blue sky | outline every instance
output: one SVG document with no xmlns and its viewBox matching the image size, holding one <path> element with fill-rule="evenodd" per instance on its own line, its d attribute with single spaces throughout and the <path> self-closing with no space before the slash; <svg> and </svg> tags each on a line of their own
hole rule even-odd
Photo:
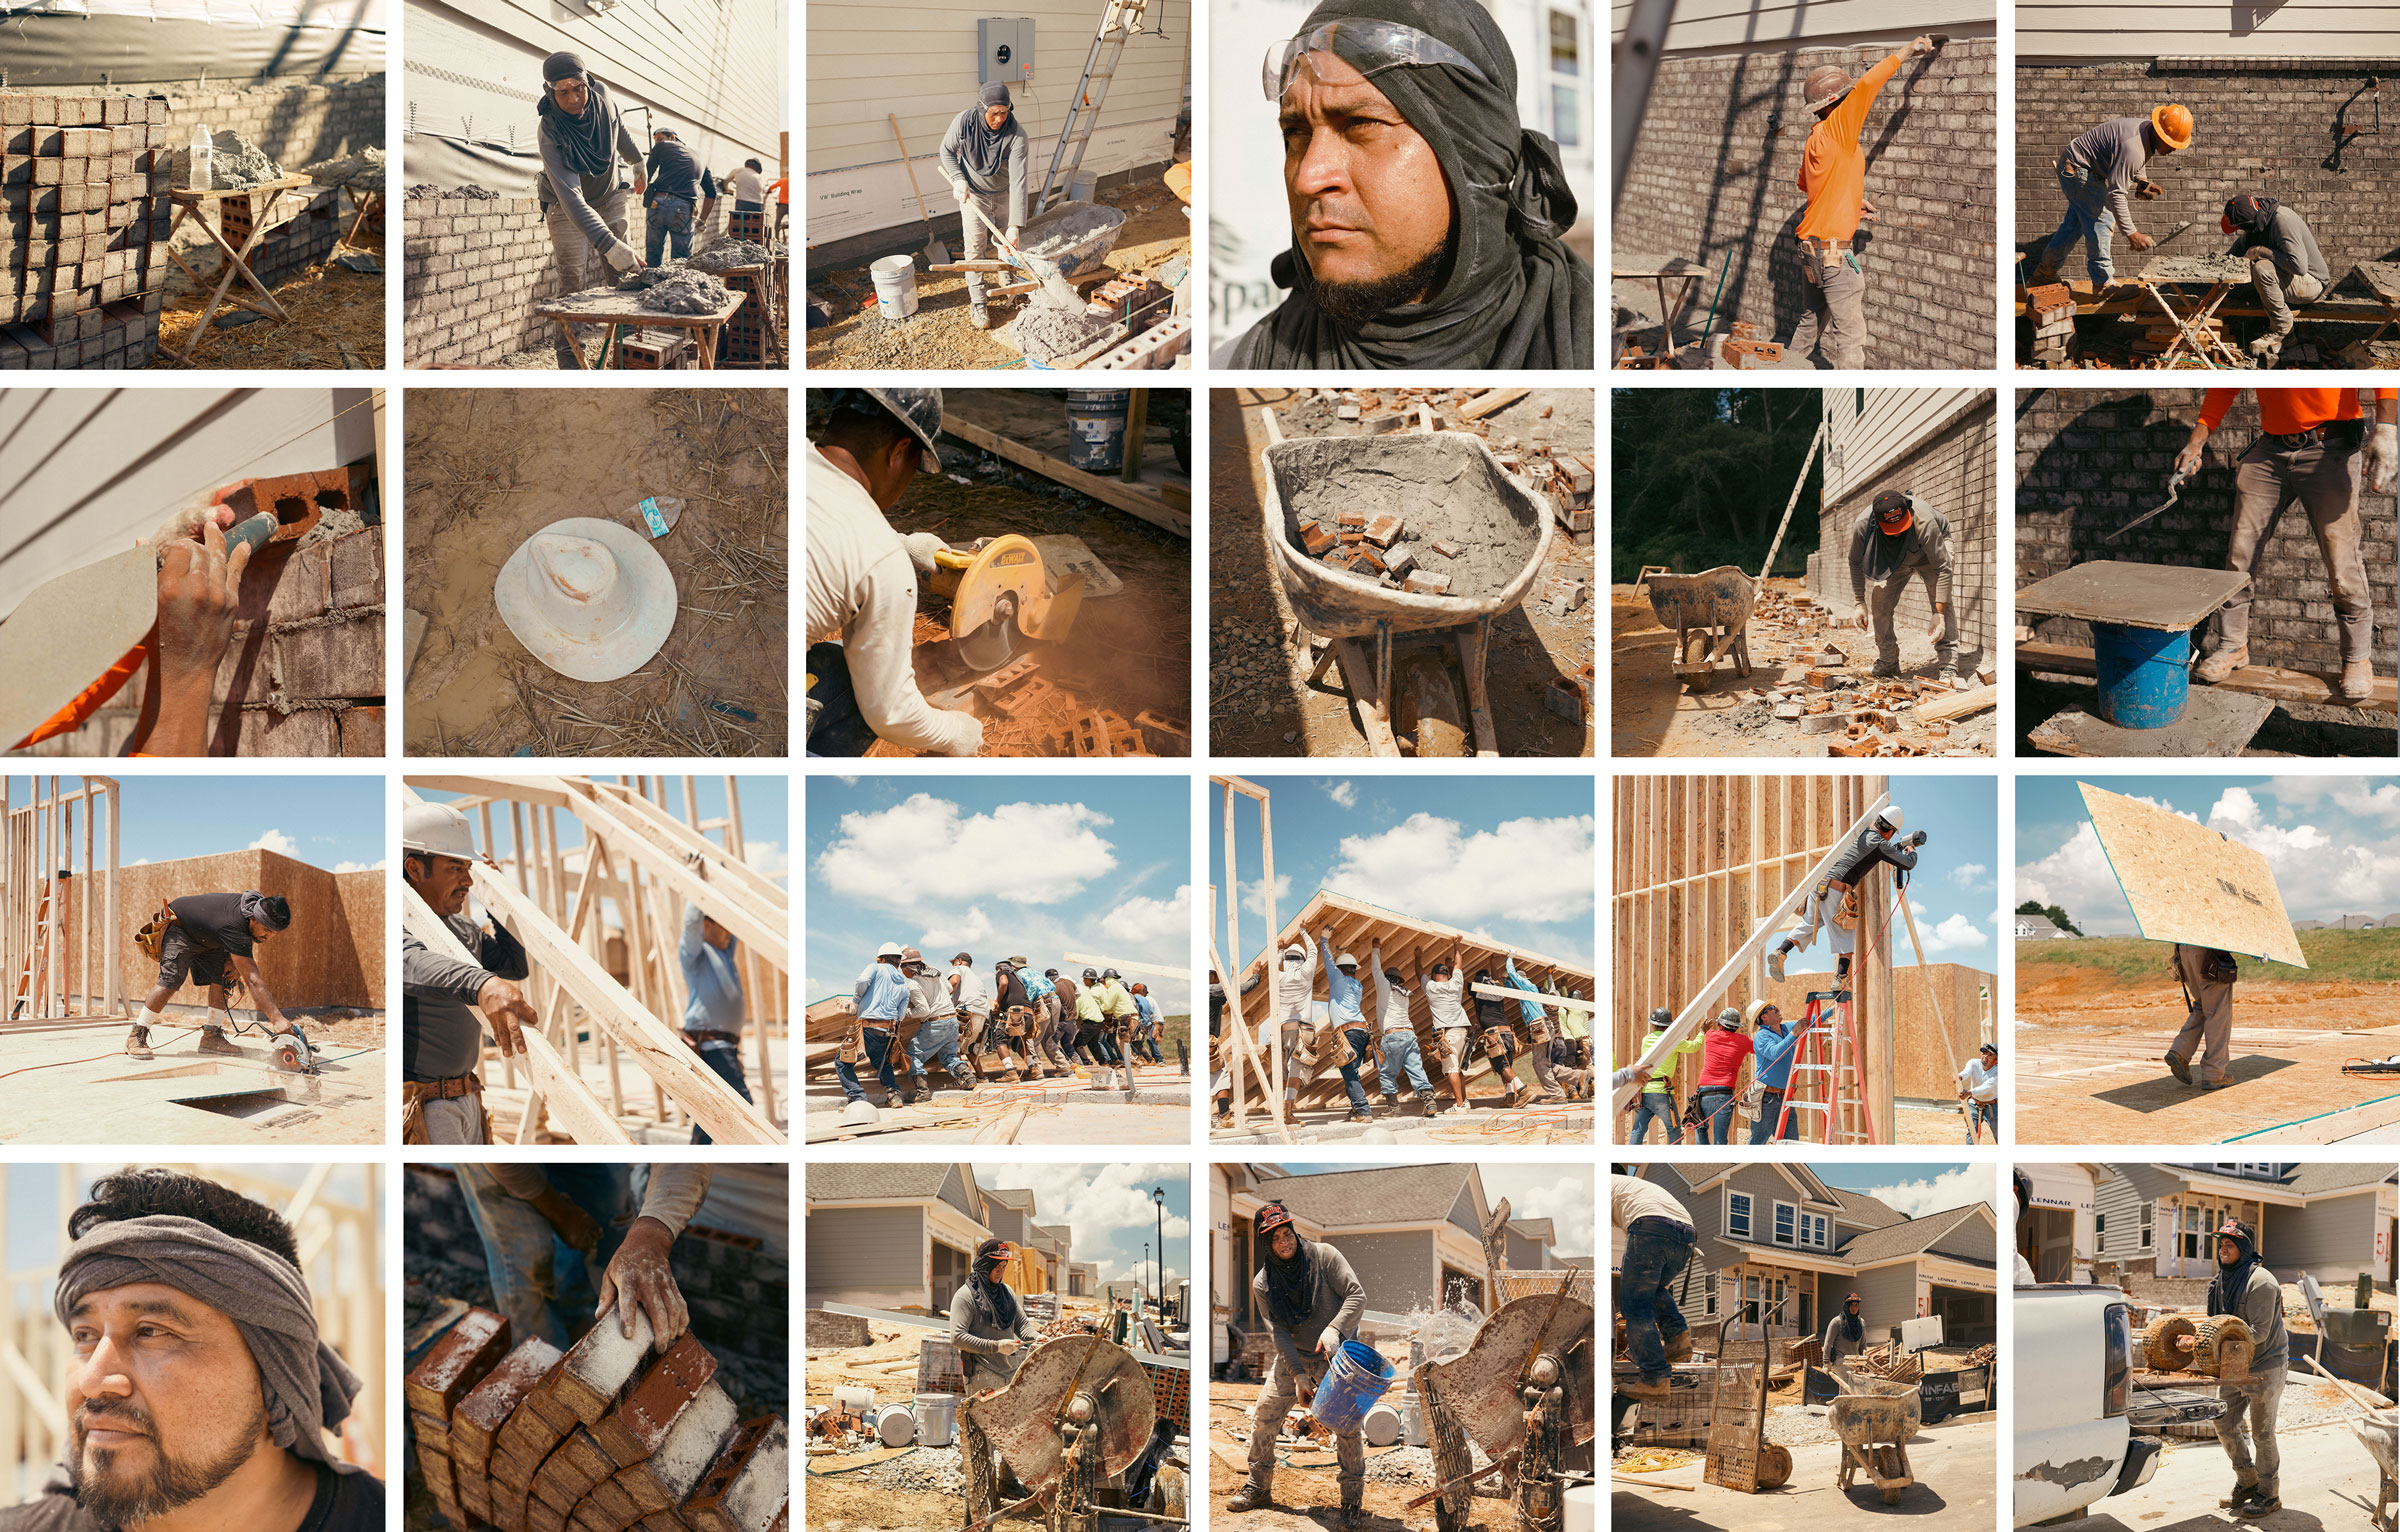
<svg viewBox="0 0 2400 1532">
<path fill-rule="evenodd" d="M 1588 965 L 1593 959 L 1594 907 L 1598 875 L 1594 779 L 1586 776 L 1433 777 L 1404 775 L 1251 777 L 1271 794 L 1276 876 L 1275 919 L 1286 924 L 1323 888 L 1395 911 L 1547 956 Z M 1242 954 L 1228 959 L 1239 968 L 1269 942 L 1258 814 L 1254 800 L 1235 795 L 1236 868 L 1242 882 Z M 1211 881 L 1224 888 L 1224 789 L 1212 785 L 1209 792 Z M 1222 909 L 1215 933 L 1223 944 Z"/>
<path fill-rule="evenodd" d="M 1596 1170 L 1592 1164 L 1572 1164 L 1511 1162 L 1479 1165 L 1486 1201 L 1495 1204 L 1503 1197 L 1510 1201 L 1512 1217 L 1553 1219 L 1555 1234 L 1553 1250 L 1562 1259 L 1590 1260 L 1593 1254 L 1595 1229 L 1594 1198 Z M 1359 1163 L 1278 1162 L 1293 1174 L 1310 1175 L 1360 1169 Z"/>
<path fill-rule="evenodd" d="M 1189 1168 L 1186 1162 L 1092 1165 L 973 1162 L 972 1168 L 978 1184 L 987 1189 L 1032 1189 L 1035 1195 L 1034 1220 L 1043 1225 L 1065 1225 L 1072 1230 L 1070 1261 L 1098 1264 L 1102 1281 L 1133 1278 L 1138 1267 L 1145 1281 L 1155 1280 L 1154 1270 L 1144 1262 L 1144 1248 L 1158 1243 L 1159 1220 L 1151 1189 L 1163 1188 L 1167 1197 L 1164 1213 L 1166 1282 L 1190 1275 Z"/>
<path fill-rule="evenodd" d="M 1808 1167 L 1829 1185 L 1875 1197 L 1907 1216 L 1917 1217 L 1982 1201 L 1991 1206 L 1997 1216 L 2001 1210 L 2000 1178 L 1994 1165 L 1951 1162 L 1845 1162 L 1810 1162 Z"/>
<path fill-rule="evenodd" d="M 379 776 L 173 776 L 123 775 L 118 777 L 123 865 L 170 861 L 258 847 L 331 871 L 354 871 L 385 865 L 383 778 Z M 8 778 L 9 803 L 13 809 L 33 801 L 32 777 Z M 98 820 L 94 843 L 95 867 L 106 868 L 106 814 Z M 80 870 L 83 830 L 79 823 L 74 829 L 74 865 Z M 81 785 L 81 777 L 61 776 L 60 789 L 71 792 Z M 39 778 L 47 794 L 49 777 Z"/>
<path fill-rule="evenodd" d="M 1906 777 L 1889 777 L 1891 801 L 1905 813 L 1904 835 L 1923 828 L 1929 835 L 1909 891 L 1926 958 L 1995 973 L 2003 916 L 1997 872 L 1997 785 L 1994 777 L 1962 775 Z M 1828 943 L 1820 939 L 1811 950 L 1795 953 L 1787 962 L 1787 972 L 1832 972 L 1836 964 Z M 1910 967 L 1917 961 L 1904 925 L 1894 918 L 1894 963 Z"/>
<path fill-rule="evenodd" d="M 746 859 L 761 872 L 789 885 L 788 779 L 781 776 L 739 776 L 737 780 L 741 805 Z M 723 775 L 706 775 L 693 778 L 701 823 L 726 817 L 727 800 Z M 494 805 L 492 813 L 492 846 L 482 848 L 504 863 L 513 856 L 514 837 L 507 805 Z M 581 823 L 570 813 L 561 811 L 554 815 L 562 852 L 572 854 L 583 842 Z M 684 778 L 669 776 L 659 778 L 667 811 L 678 820 L 684 819 Z M 462 795 L 418 787 L 420 796 L 431 802 L 451 802 Z M 480 812 L 470 811 L 469 819 L 481 848 L 482 833 Z M 724 831 L 711 831 L 708 838 L 724 844 Z M 569 864 L 579 868 L 579 858 Z"/>
<path fill-rule="evenodd" d="M 1191 960 L 1190 783 L 1182 776 L 1121 775 L 1071 777 L 815 777 L 806 787 L 807 845 L 804 995 L 809 1000 L 849 991 L 882 942 L 916 946 L 937 963 L 966 950 L 986 977 L 995 958 L 1024 954 L 1038 968 L 1069 968 L 1066 952 L 1179 967 Z M 1189 984 L 1131 973 L 1173 1013 L 1188 1010 Z"/>
<path fill-rule="evenodd" d="M 2217 830 L 2265 855 L 2291 918 L 2333 921 L 2344 915 L 2400 915 L 2400 785 L 2388 777 L 2160 776 L 2019 777 L 2017 791 L 2017 864 L 2010 907 L 2029 899 L 2060 906 L 2086 935 L 2138 935 L 2129 907 L 2088 820 L 2077 781 L 2152 803 Z"/>
</svg>

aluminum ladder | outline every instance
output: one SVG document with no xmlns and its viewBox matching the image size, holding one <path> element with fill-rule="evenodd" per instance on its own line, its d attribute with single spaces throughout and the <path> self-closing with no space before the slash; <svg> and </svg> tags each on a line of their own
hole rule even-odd
<svg viewBox="0 0 2400 1532">
<path fill-rule="evenodd" d="M 1863 1053 L 1852 1013 L 1853 991 L 1846 989 L 1809 992 L 1783 1107 L 1774 1135 L 1780 1141 L 1797 1111 L 1815 1115 L 1816 1136 L 1803 1131 L 1805 1141 L 1829 1144 L 1876 1143 L 1864 1096 Z"/>
<path fill-rule="evenodd" d="M 1053 189 L 1063 199 L 1082 161 L 1126 43 L 1141 31 L 1149 0 L 1110 0 L 1092 45 L 1074 101 L 1070 105 L 1039 192 L 1034 201 L 1035 215 L 1052 207 Z"/>
</svg>

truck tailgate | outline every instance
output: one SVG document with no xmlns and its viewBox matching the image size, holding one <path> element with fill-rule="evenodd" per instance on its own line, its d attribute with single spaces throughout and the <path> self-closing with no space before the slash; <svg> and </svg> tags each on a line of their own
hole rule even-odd
<svg viewBox="0 0 2400 1532">
<path fill-rule="evenodd" d="M 2223 1411 L 2224 1407 L 2214 1393 L 2184 1387 L 2136 1386 L 2126 1409 L 2127 1422 L 2137 1431 L 2153 1432 L 2170 1425 L 2194 1425 L 2212 1423 Z"/>
</svg>

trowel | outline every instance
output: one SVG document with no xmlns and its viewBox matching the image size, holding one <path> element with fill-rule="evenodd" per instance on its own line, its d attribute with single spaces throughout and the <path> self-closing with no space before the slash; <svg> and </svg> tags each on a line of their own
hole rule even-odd
<svg viewBox="0 0 2400 1532">
<path fill-rule="evenodd" d="M 680 498 L 664 497 L 645 497 L 632 508 L 628 520 L 654 540 L 665 537 L 678 522 L 685 509 L 686 502 Z"/>
<path fill-rule="evenodd" d="M 1039 549 L 1026 537 L 1010 533 L 967 549 L 945 548 L 936 553 L 930 582 L 935 592 L 951 599 L 953 644 L 961 663 L 981 675 L 995 671 L 1018 657 L 1026 640 L 1059 641 L 1070 631 L 1085 596 L 1085 578 L 1075 573 L 1053 585 Z"/>
<path fill-rule="evenodd" d="M 2170 494 L 2166 502 L 2105 536 L 2102 541 L 2113 542 L 2145 522 L 2161 514 L 2174 505 L 2179 497 L 2180 487 L 2185 481 L 2185 475 L 2179 472 L 2170 477 Z"/>
</svg>

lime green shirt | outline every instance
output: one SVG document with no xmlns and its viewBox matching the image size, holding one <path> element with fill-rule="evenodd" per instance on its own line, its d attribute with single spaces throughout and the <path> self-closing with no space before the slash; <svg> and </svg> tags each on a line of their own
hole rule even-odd
<svg viewBox="0 0 2400 1532">
<path fill-rule="evenodd" d="M 1659 1068 L 1643 1086 L 1643 1093 L 1666 1093 L 1670 1087 L 1670 1082 L 1660 1076 L 1670 1075 L 1678 1060 L 1685 1055 L 1697 1053 L 1702 1045 L 1702 1039 L 1697 1036 L 1677 1046 L 1662 1062 Z M 1645 1056 L 1665 1033 L 1666 1028 L 1653 1028 L 1645 1038 L 1641 1051 Z"/>
</svg>

